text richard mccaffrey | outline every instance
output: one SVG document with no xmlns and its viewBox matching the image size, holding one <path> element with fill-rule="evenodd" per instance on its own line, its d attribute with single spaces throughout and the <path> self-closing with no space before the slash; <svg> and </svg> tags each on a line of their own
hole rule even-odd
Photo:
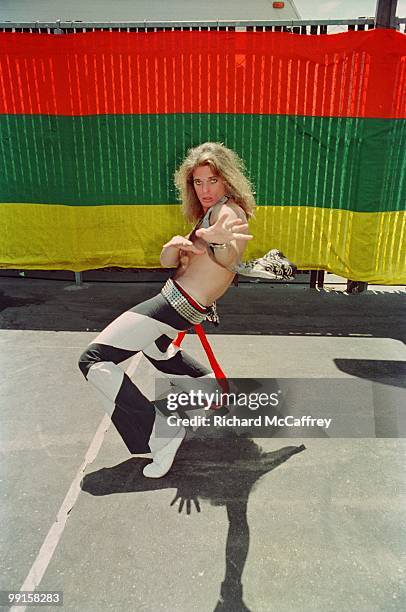
<svg viewBox="0 0 406 612">
<path fill-rule="evenodd" d="M 298 416 L 288 415 L 283 416 L 277 415 L 261 415 L 250 417 L 243 417 L 230 414 L 226 416 L 214 415 L 210 417 L 199 415 L 188 417 L 180 417 L 174 414 L 167 417 L 167 422 L 169 426 L 179 427 L 180 425 L 193 427 L 218 426 L 222 427 L 249 426 L 259 427 L 263 426 L 282 427 L 320 427 L 329 428 L 332 418 L 318 418 L 307 415 Z M 278 407 L 280 399 L 279 393 L 228 393 L 217 391 L 210 393 L 199 390 L 192 390 L 188 392 L 170 393 L 167 397 L 167 409 L 176 410 L 181 407 L 198 407 L 207 410 L 221 406 L 246 407 L 253 411 L 267 406 Z"/>
</svg>

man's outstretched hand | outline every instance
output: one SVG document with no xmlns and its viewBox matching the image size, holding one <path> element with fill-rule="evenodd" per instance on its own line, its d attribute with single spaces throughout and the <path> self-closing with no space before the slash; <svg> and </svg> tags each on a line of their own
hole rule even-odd
<svg viewBox="0 0 406 612">
<path fill-rule="evenodd" d="M 227 244 L 233 240 L 241 240 L 248 241 L 254 238 L 251 234 L 242 233 L 248 229 L 248 224 L 241 219 L 229 219 L 229 215 L 227 213 L 223 213 L 216 222 L 208 228 L 201 228 L 196 231 L 196 235 L 209 243 Z"/>
</svg>

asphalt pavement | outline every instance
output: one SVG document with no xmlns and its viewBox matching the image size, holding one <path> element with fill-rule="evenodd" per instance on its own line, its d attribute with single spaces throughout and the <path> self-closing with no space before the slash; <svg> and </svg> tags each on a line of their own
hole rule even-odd
<svg viewBox="0 0 406 612">
<path fill-rule="evenodd" d="M 160 480 L 145 479 L 141 472 L 150 457 L 131 455 L 77 365 L 80 354 L 103 327 L 132 305 L 156 294 L 162 285 L 146 276 L 140 282 L 127 282 L 124 276 L 95 275 L 78 287 L 71 279 L 8 277 L 4 271 L 0 277 L 1 415 L 1 482 L 3 489 L 1 544 L 3 567 L 0 590 L 63 591 L 63 608 L 69 612 L 130 611 L 212 612 L 219 611 L 285 612 L 297 609 L 307 612 L 355 610 L 369 612 L 403 611 L 406 607 L 405 570 L 406 531 L 405 520 L 405 287 L 369 287 L 365 293 L 348 295 L 344 285 L 331 283 L 323 290 L 312 290 L 305 284 L 244 283 L 219 300 L 220 327 L 204 326 L 219 363 L 230 378 L 268 379 L 276 388 L 286 386 L 290 393 L 284 412 L 330 415 L 332 428 L 279 428 L 263 437 L 253 429 L 189 429 L 170 473 Z M 155 372 L 146 360 L 139 356 L 121 364 L 147 395 L 154 393 Z M 181 346 L 201 361 L 207 360 L 196 334 L 188 334 Z M 62 608 L 53 604 L 45 609 L 56 611 Z"/>
</svg>

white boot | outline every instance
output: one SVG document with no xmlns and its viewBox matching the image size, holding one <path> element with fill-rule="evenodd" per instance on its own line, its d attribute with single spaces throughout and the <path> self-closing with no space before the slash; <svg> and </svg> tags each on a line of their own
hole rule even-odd
<svg viewBox="0 0 406 612">
<path fill-rule="evenodd" d="M 151 478 L 159 478 L 164 476 L 171 468 L 177 452 L 186 434 L 186 431 L 183 426 L 177 427 L 172 427 L 168 425 L 165 417 L 156 410 L 156 416 L 149 443 L 153 458 L 153 462 L 144 467 L 143 472 L 144 476 Z"/>
</svg>

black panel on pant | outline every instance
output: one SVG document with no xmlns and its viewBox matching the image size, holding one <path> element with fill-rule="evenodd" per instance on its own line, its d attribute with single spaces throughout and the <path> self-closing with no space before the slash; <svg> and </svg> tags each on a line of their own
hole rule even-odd
<svg viewBox="0 0 406 612">
<path fill-rule="evenodd" d="M 160 351 L 160 352 L 165 353 L 170 345 L 172 341 L 172 339 L 165 335 L 161 335 L 155 342 L 155 344 Z"/>
<path fill-rule="evenodd" d="M 185 331 L 193 327 L 193 325 L 178 313 L 161 294 L 159 294 L 137 305 L 130 309 L 130 311 L 146 316 L 166 324 L 179 331 Z"/>
<path fill-rule="evenodd" d="M 181 349 L 172 358 L 165 360 L 158 360 L 151 357 L 144 353 L 145 357 L 152 363 L 157 370 L 164 373 L 178 375 L 185 375 L 197 378 L 211 373 L 211 371 L 189 355 L 184 353 Z"/>
<path fill-rule="evenodd" d="M 79 359 L 79 367 L 86 379 L 89 370 L 91 366 L 102 361 L 109 362 L 116 364 L 120 363 L 125 360 L 138 353 L 140 351 L 126 350 L 107 345 L 95 343 L 91 343 L 88 347 L 82 354 Z"/>
<path fill-rule="evenodd" d="M 112 415 L 111 419 L 126 445 L 130 453 L 149 453 L 150 449 L 148 443 L 152 430 L 155 419 L 155 409 L 152 403 L 143 395 L 126 374 L 124 374 L 124 378 L 121 386 L 115 401 L 116 406 Z"/>
</svg>

